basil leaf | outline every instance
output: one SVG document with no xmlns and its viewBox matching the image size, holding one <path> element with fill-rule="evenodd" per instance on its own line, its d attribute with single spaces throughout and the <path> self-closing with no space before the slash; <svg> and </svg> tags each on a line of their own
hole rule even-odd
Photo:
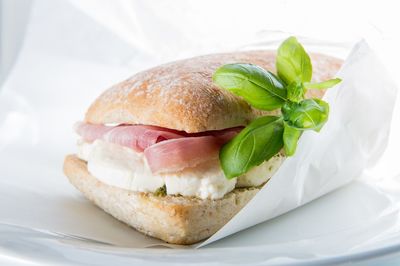
<svg viewBox="0 0 400 266">
<path fill-rule="evenodd" d="M 220 87 L 228 90 L 235 94 L 244 98 L 248 103 L 256 108 L 263 110 L 273 110 L 281 107 L 284 103 L 286 99 L 286 90 L 283 83 L 273 74 L 255 65 L 249 64 L 227 64 L 217 69 L 213 76 L 213 81 Z"/>
<path fill-rule="evenodd" d="M 304 97 L 306 90 L 303 85 L 302 83 L 294 82 L 287 86 L 287 99 L 293 102 L 299 102 L 304 99 Z"/>
<path fill-rule="evenodd" d="M 226 177 L 229 179 L 239 176 L 245 173 L 255 166 L 259 165 L 266 160 L 268 160 L 276 154 L 282 149 L 283 145 L 282 134 L 283 136 L 283 122 L 280 117 L 272 116 L 265 116 L 254 120 L 235 137 L 231 141 L 224 145 L 220 151 L 219 157 L 221 166 Z"/>
<path fill-rule="evenodd" d="M 334 78 L 336 79 L 331 79 L 323 82 L 315 83 L 304 83 L 304 86 L 308 89 L 325 89 L 330 88 L 341 82 L 341 79 L 339 78 Z"/>
<path fill-rule="evenodd" d="M 284 123 L 284 131 L 283 136 L 284 150 L 286 155 L 288 156 L 292 156 L 295 152 L 297 147 L 297 143 L 302 133 L 302 131 L 290 126 L 286 123 Z"/>
<path fill-rule="evenodd" d="M 282 110 L 285 122 L 289 125 L 300 130 L 310 129 L 314 130 L 318 132 L 326 122 L 328 118 L 329 112 L 329 104 L 319 99 L 307 99 L 297 103 L 286 103 Z"/>
<path fill-rule="evenodd" d="M 295 37 L 290 37 L 283 42 L 278 49 L 277 57 L 276 62 L 276 66 L 278 75 L 286 84 L 290 84 L 293 82 L 310 82 L 312 75 L 312 66 L 310 58 L 302 46 Z"/>
</svg>

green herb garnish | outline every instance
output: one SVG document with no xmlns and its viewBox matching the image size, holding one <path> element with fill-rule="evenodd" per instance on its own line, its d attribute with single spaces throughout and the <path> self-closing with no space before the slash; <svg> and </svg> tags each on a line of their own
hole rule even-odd
<svg viewBox="0 0 400 266">
<path fill-rule="evenodd" d="M 163 197 L 167 195 L 167 192 L 166 185 L 163 186 L 158 188 L 154 193 L 155 196 Z"/>
<path fill-rule="evenodd" d="M 219 158 L 225 176 L 229 179 L 242 175 L 252 168 L 273 157 L 283 148 L 288 157 L 295 153 L 298 141 L 303 131 L 308 130 L 320 131 L 328 119 L 329 111 L 329 104 L 319 99 L 305 99 L 306 89 L 324 89 L 332 87 L 342 81 L 337 78 L 318 83 L 311 83 L 312 75 L 312 64 L 309 56 L 295 37 L 289 37 L 279 47 L 276 60 L 277 76 L 270 72 L 256 65 L 242 63 L 225 65 L 217 69 L 213 76 L 213 81 L 220 87 L 228 90 L 235 94 L 244 98 L 249 104 L 258 109 L 270 111 L 281 108 L 281 116 L 266 116 L 255 119 L 235 137 L 221 148 Z"/>
</svg>

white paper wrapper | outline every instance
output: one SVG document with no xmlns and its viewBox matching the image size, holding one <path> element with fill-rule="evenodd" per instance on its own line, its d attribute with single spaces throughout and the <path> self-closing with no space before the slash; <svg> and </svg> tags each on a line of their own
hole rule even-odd
<svg viewBox="0 0 400 266">
<path fill-rule="evenodd" d="M 323 98 L 330 104 L 330 117 L 327 123 L 319 133 L 311 132 L 305 132 L 299 142 L 295 156 L 286 159 L 280 168 L 263 189 L 226 225 L 222 229 L 199 246 L 205 245 L 238 231 L 273 218 L 299 206 L 307 203 L 333 190 L 350 182 L 361 175 L 365 168 L 374 166 L 387 145 L 389 131 L 396 94 L 395 86 L 385 72 L 385 68 L 380 63 L 365 42 L 359 42 L 353 49 L 343 66 L 338 75 L 343 80 L 341 84 L 329 90 Z"/>
<path fill-rule="evenodd" d="M 204 45 L 198 45 L 198 39 L 207 36 L 207 32 L 194 31 L 197 35 L 188 35 L 191 29 L 172 30 L 180 24 L 160 15 L 162 8 L 150 7 L 138 0 L 134 6 L 117 11 L 102 4 L 95 13 L 91 4 L 85 5 L 80 1 L 63 2 L 47 1 L 36 1 L 24 47 L 15 68 L 5 83 L 0 95 L 0 191 L 0 223 L 39 229 L 113 244 L 119 246 L 139 248 L 165 244 L 161 241 L 147 237 L 120 223 L 89 203 L 69 184 L 60 171 L 64 155 L 75 151 L 75 137 L 71 128 L 74 122 L 81 119 L 86 108 L 103 89 L 139 70 L 164 61 L 197 54 L 220 50 L 225 46 L 224 38 L 233 37 L 227 27 L 225 36 L 217 38 L 218 32 L 214 30 L 210 39 L 203 39 Z M 394 102 L 396 96 L 395 87 L 384 68 L 364 41 L 355 46 L 339 74 L 343 81 L 340 85 L 329 90 L 325 98 L 330 103 L 331 111 L 329 120 L 320 133 L 306 132 L 301 138 L 296 155 L 286 161 L 271 180 L 241 212 L 219 231 L 206 241 L 193 247 L 203 246 L 251 226 L 273 218 L 321 196 L 361 176 L 364 169 L 375 164 L 386 147 Z M 161 22 L 167 31 L 168 42 L 162 43 L 166 36 L 150 35 Z M 237 41 L 225 49 L 244 46 L 245 42 Z M 146 12 L 159 18 L 149 21 L 145 18 Z M 384 201 L 380 207 L 393 208 L 389 201 Z M 286 246 L 274 245 L 270 250 L 277 250 Z M 138 17 L 138 10 L 145 12 L 144 17 Z M 358 241 L 363 242 L 367 238 L 361 237 Z M 356 241 L 352 247 L 361 244 Z"/>
</svg>

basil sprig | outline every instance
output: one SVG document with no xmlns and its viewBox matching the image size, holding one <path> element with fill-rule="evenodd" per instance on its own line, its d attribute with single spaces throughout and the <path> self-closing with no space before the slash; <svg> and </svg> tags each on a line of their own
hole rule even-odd
<svg viewBox="0 0 400 266">
<path fill-rule="evenodd" d="M 219 157 L 221 166 L 225 175 L 229 179 L 242 175 L 254 167 L 273 157 L 283 148 L 288 157 L 295 153 L 298 141 L 303 131 L 312 130 L 319 132 L 328 119 L 329 113 L 329 104 L 319 99 L 305 99 L 306 89 L 324 89 L 332 87 L 342 81 L 338 78 L 316 83 L 312 83 L 312 64 L 309 56 L 295 37 L 290 37 L 283 42 L 278 49 L 276 61 L 277 76 L 269 71 L 255 65 L 246 63 L 230 64 L 222 66 L 216 70 L 213 76 L 213 81 L 220 87 L 228 90 L 244 99 L 252 106 L 257 109 L 270 111 L 280 108 L 281 116 L 265 116 L 255 119 L 235 137 L 221 148 Z"/>
</svg>

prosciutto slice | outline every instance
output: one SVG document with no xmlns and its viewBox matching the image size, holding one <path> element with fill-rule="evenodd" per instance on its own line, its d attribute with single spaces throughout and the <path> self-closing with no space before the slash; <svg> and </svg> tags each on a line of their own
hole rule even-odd
<svg viewBox="0 0 400 266">
<path fill-rule="evenodd" d="M 220 139 L 214 136 L 200 136 L 198 137 L 189 137 L 178 139 L 173 139 L 161 142 L 150 147 L 145 150 L 144 153 L 152 173 L 167 173 L 180 171 L 186 168 L 195 167 L 195 166 L 210 160 L 214 160 L 218 158 L 219 150 L 224 142 Z"/>
<path fill-rule="evenodd" d="M 75 132 L 82 137 L 85 141 L 89 142 L 93 142 L 97 139 L 101 139 L 107 132 L 111 131 L 114 127 L 109 127 L 102 125 L 88 124 L 80 122 L 79 122 L 74 125 Z"/>
<path fill-rule="evenodd" d="M 145 157 L 152 172 L 156 174 L 163 173 L 177 172 L 187 168 L 194 167 L 207 161 L 217 159 L 221 147 L 239 133 L 242 127 L 231 128 L 222 130 L 209 131 L 198 133 L 188 133 L 155 126 L 135 125 L 123 125 L 111 127 L 109 126 L 80 123 L 76 125 L 76 131 L 85 141 L 92 142 L 97 139 L 101 139 L 108 142 L 131 148 L 138 152 L 144 152 Z"/>
<path fill-rule="evenodd" d="M 185 135 L 162 130 L 155 127 L 147 126 L 131 125 L 129 126 L 120 126 L 116 127 L 104 135 L 104 140 L 113 143 L 128 147 L 140 152 L 142 152 L 149 147 L 159 142 L 166 140 L 179 138 L 183 138 Z"/>
<path fill-rule="evenodd" d="M 177 138 L 182 138 L 185 136 L 185 132 L 176 131 L 154 126 L 134 125 L 107 126 L 82 123 L 78 123 L 76 126 L 76 131 L 85 141 L 92 142 L 97 139 L 101 139 L 112 143 L 131 148 L 138 152 L 142 152 L 147 148 L 161 141 Z"/>
</svg>

